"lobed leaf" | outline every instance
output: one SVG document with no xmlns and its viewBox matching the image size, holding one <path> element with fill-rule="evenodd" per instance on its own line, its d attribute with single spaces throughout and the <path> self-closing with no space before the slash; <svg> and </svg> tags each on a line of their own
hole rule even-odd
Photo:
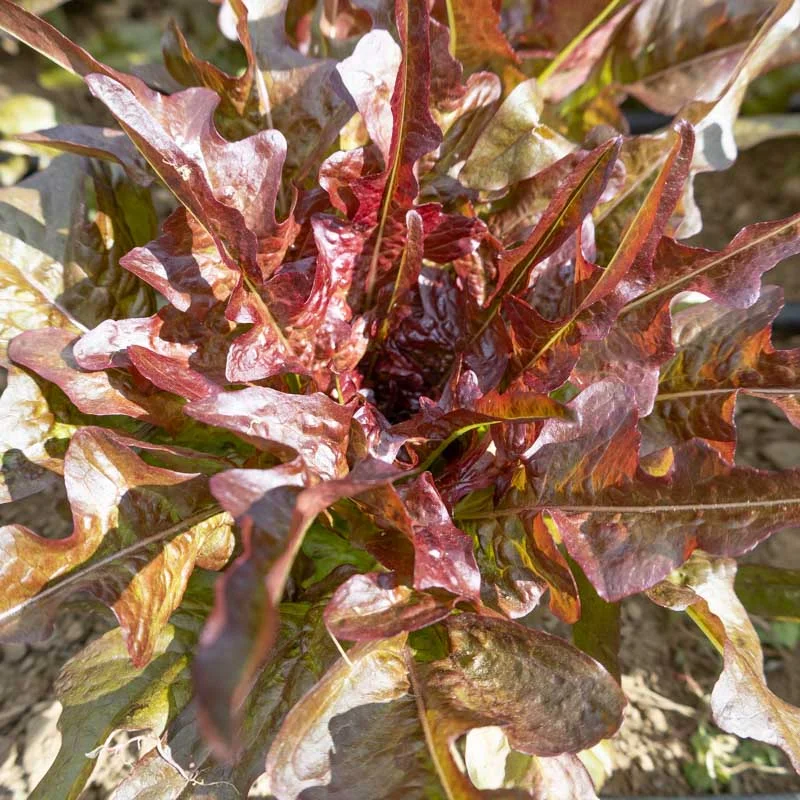
<svg viewBox="0 0 800 800">
<path fill-rule="evenodd" d="M 396 573 L 369 573 L 353 575 L 335 591 L 325 610 L 325 622 L 332 634 L 338 638 L 353 641 L 369 641 L 375 639 L 387 639 L 402 633 L 426 627 L 446 617 L 454 606 L 455 598 L 440 597 L 428 592 L 418 591 L 399 582 Z"/>
<path fill-rule="evenodd" d="M 512 742 L 534 751 L 541 745 L 534 729 L 558 727 L 562 734 L 551 747 L 577 748 L 606 728 L 619 725 L 623 696 L 598 665 L 556 638 L 506 622 L 466 614 L 450 618 L 446 624 L 449 654 L 445 659 L 415 664 L 405 646 L 405 634 L 380 642 L 359 644 L 334 666 L 289 714 L 266 762 L 270 790 L 278 797 L 294 797 L 318 787 L 330 793 L 358 784 L 368 796 L 387 797 L 397 793 L 426 791 L 434 796 L 484 797 L 458 767 L 450 749 L 456 738 L 471 729 L 489 724 L 500 724 Z M 574 718 L 573 707 L 563 706 L 564 716 L 557 720 L 547 708 L 537 705 L 537 690 L 558 675 L 583 687 L 610 689 L 592 717 Z M 515 695 L 525 695 L 529 703 L 524 718 L 513 711 Z M 525 662 L 531 686 L 520 684 L 517 659 Z M 395 737 L 402 736 L 404 759 L 397 763 Z M 513 790 L 488 796 L 509 797 L 530 796 Z M 358 768 L 365 763 L 379 766 L 366 772 Z M 392 761 L 384 763 L 384 758 L 391 753 Z M 408 694 L 412 685 L 416 701 Z"/>
<path fill-rule="evenodd" d="M 353 405 L 343 406 L 319 393 L 307 396 L 291 395 L 266 387 L 249 387 L 239 391 L 227 392 L 191 402 L 183 408 L 188 415 L 203 422 L 235 431 L 264 449 L 273 449 L 277 455 L 298 454 L 305 465 L 319 475 L 329 478 L 341 475 L 346 466 L 345 458 L 350 422 L 355 409 Z"/>
<path fill-rule="evenodd" d="M 659 368 L 674 355 L 669 308 L 671 302 L 682 291 L 697 291 L 731 308 L 750 308 L 759 296 L 761 275 L 798 250 L 797 233 L 800 217 L 794 216 L 782 220 L 757 224 L 743 229 L 726 248 L 718 252 L 689 247 L 667 237 L 660 241 L 653 263 L 653 276 L 648 284 L 622 283 L 612 301 L 622 306 L 616 322 L 603 341 L 586 343 L 572 377 L 578 385 L 583 385 L 587 377 L 615 376 L 636 387 L 637 404 L 644 415 L 650 412 L 657 390 Z"/>
<path fill-rule="evenodd" d="M 502 30 L 500 13 L 493 3 L 486 0 L 446 0 L 450 39 L 450 48 L 454 57 L 461 63 L 468 74 L 481 70 L 488 69 L 500 76 L 507 92 L 524 77 L 519 68 L 520 60 Z"/>
<path fill-rule="evenodd" d="M 214 494 L 243 528 L 243 551 L 218 584 L 214 611 L 204 632 L 194 664 L 200 715 L 207 735 L 217 752 L 227 755 L 237 750 L 240 730 L 241 707 L 252 682 L 264 666 L 278 629 L 277 608 L 287 584 L 289 573 L 306 531 L 319 513 L 341 498 L 354 496 L 397 479 L 401 473 L 385 464 L 365 462 L 360 470 L 337 480 L 329 480 L 301 489 L 312 481 L 301 459 L 269 470 L 233 470 L 214 476 L 211 483 Z"/>
<path fill-rule="evenodd" d="M 506 301 L 511 322 L 511 333 L 515 340 L 515 358 L 512 362 L 512 376 L 519 376 L 528 386 L 541 390 L 552 389 L 563 383 L 578 360 L 583 340 L 602 340 L 609 330 L 621 303 L 615 296 L 629 286 L 647 281 L 657 246 L 678 200 L 680 189 L 687 175 L 694 141 L 693 132 L 687 124 L 677 123 L 675 141 L 668 157 L 638 211 L 630 221 L 614 254 L 607 266 L 601 271 L 595 269 L 583 259 L 580 235 L 576 249 L 575 282 L 572 307 L 563 310 L 564 316 L 555 320 L 545 320 L 520 300 Z M 533 297 L 535 303 L 536 290 L 534 286 Z"/>
<path fill-rule="evenodd" d="M 266 761 L 269 791 L 281 800 L 323 791 L 327 794 L 354 792 L 363 796 L 386 798 L 402 793 L 416 795 L 432 791 L 439 797 L 433 766 L 426 752 L 416 705 L 409 691 L 406 662 L 405 636 L 401 634 L 391 639 L 358 645 L 351 651 L 347 661 L 340 659 L 323 678 L 288 714 Z M 365 762 L 371 764 L 368 772 L 360 768 Z"/>
<path fill-rule="evenodd" d="M 800 710 L 776 696 L 767 687 L 763 666 L 763 657 L 758 635 L 733 590 L 736 568 L 735 562 L 729 559 L 716 559 L 697 553 L 674 578 L 678 587 L 673 586 L 671 580 L 653 590 L 653 598 L 661 604 L 686 610 L 723 655 L 723 670 L 712 692 L 711 705 L 714 720 L 721 729 L 741 737 L 752 738 L 780 747 L 786 753 L 795 769 L 800 769 Z"/>
<path fill-rule="evenodd" d="M 581 750 L 612 734 L 619 727 L 625 701 L 616 683 L 598 663 L 559 638 L 506 620 L 467 614 L 447 618 L 445 623 L 449 644 L 449 655 L 445 659 L 419 664 L 415 668 L 428 718 L 437 719 L 449 740 L 470 728 L 500 724 L 514 749 L 534 755 L 552 756 Z"/>
<path fill-rule="evenodd" d="M 183 473 L 146 464 L 130 447 L 132 441 L 100 428 L 83 427 L 72 437 L 64 462 L 64 480 L 73 515 L 74 531 L 66 539 L 45 539 L 19 524 L 0 527 L 0 537 L 8 565 L 3 574 L 3 598 L 0 626 L 4 639 L 20 641 L 45 639 L 52 630 L 52 619 L 63 602 L 78 592 L 89 593 L 112 609 L 118 620 L 133 664 L 140 668 L 150 662 L 159 634 L 180 602 L 195 565 L 211 569 L 222 569 L 234 550 L 230 518 L 214 504 L 202 475 Z"/>
<path fill-rule="evenodd" d="M 673 314 L 672 334 L 677 354 L 662 368 L 653 412 L 642 420 L 643 450 L 648 452 L 696 437 L 708 441 L 729 461 L 733 461 L 735 442 L 734 408 L 736 396 L 742 391 L 771 401 L 780 407 L 795 425 L 799 422 L 796 394 L 800 387 L 795 350 L 775 351 L 771 344 L 770 327 L 782 304 L 782 292 L 775 287 L 765 287 L 757 302 L 747 311 L 726 308 L 711 302 L 683 309 Z"/>
<path fill-rule="evenodd" d="M 83 413 L 101 416 L 118 415 L 144 420 L 169 428 L 176 428 L 179 406 L 173 398 L 148 388 L 140 389 L 130 374 L 120 371 L 115 373 L 99 371 L 89 372 L 80 369 L 73 352 L 78 338 L 67 330 L 55 328 L 25 331 L 15 338 L 8 351 L 12 361 L 31 370 L 46 380 L 56 384 Z"/>
<path fill-rule="evenodd" d="M 684 561 L 696 547 L 718 555 L 741 555 L 774 532 L 794 524 L 800 510 L 798 495 L 800 478 L 795 470 L 778 475 L 729 465 L 711 449 L 692 442 L 674 450 L 669 468 L 655 476 L 639 465 L 637 417 L 630 390 L 620 384 L 599 382 L 582 392 L 571 404 L 579 419 L 577 426 L 548 420 L 527 460 L 525 488 L 511 488 L 494 510 L 463 513 L 456 520 L 490 520 L 549 512 L 569 552 L 605 601 L 614 601 L 651 587 Z"/>
</svg>

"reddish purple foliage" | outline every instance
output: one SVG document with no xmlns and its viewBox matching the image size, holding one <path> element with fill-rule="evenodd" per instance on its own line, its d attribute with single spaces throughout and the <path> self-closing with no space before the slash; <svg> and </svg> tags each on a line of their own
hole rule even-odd
<svg viewBox="0 0 800 800">
<path fill-rule="evenodd" d="M 680 1 L 668 31 L 684 43 L 674 61 L 658 47 L 665 24 L 660 0 L 625 3 L 587 32 L 603 3 L 568 12 L 566 3 L 504 20 L 489 0 L 319 5 L 317 23 L 295 4 L 268 12 L 228 2 L 248 67 L 236 77 L 197 57 L 174 25 L 163 42 L 167 68 L 185 88 L 168 95 L 103 64 L 9 0 L 0 0 L 0 26 L 82 77 L 122 130 L 63 125 L 29 138 L 77 154 L 78 186 L 89 158 L 109 161 L 97 182 L 99 227 L 123 252 L 73 231 L 63 261 L 23 264 L 0 242 L 0 276 L 17 305 L 1 322 L 11 342 L 0 358 L 10 377 L 0 407 L 7 419 L 0 502 L 33 495 L 63 478 L 75 520 L 71 537 L 48 541 L 20 524 L 0 528 L 0 635 L 13 640 L 46 636 L 56 607 L 76 593 L 89 594 L 111 608 L 122 626 L 71 662 L 59 690 L 68 722 L 82 719 L 81 676 L 96 669 L 109 686 L 109 717 L 91 709 L 81 753 L 104 743 L 109 727 L 152 727 L 169 742 L 173 758 L 243 795 L 263 771 L 276 797 L 547 797 L 552 785 L 585 799 L 594 793 L 575 753 L 616 732 L 625 701 L 618 682 L 619 601 L 640 592 L 672 608 L 690 608 L 726 659 L 712 703 L 719 725 L 741 734 L 746 713 L 758 721 L 757 734 L 800 762 L 796 711 L 765 689 L 757 638 L 733 594 L 734 561 L 776 531 L 800 524 L 800 470 L 768 473 L 735 465 L 734 406 L 740 392 L 770 400 L 799 424 L 800 352 L 774 350 L 769 329 L 783 298 L 761 275 L 800 249 L 800 215 L 748 227 L 719 253 L 690 247 L 679 240 L 698 227 L 690 180 L 715 163 L 710 131 L 716 126 L 727 158 L 743 89 L 800 21 L 800 0 L 782 0 L 769 17 L 732 12 L 719 39 Z M 499 727 L 515 760 L 501 787 L 477 787 L 453 756 L 456 739 L 489 725 Z M 158 181 L 173 194 L 174 208 L 157 233 L 123 237 L 126 189 L 141 198 Z M 151 755 L 140 759 L 119 795 L 189 796 L 184 774 Z M 667 129 L 648 137 L 627 137 L 615 100 L 627 93 L 677 117 Z M 39 797 L 76 796 L 87 776 L 64 752 L 38 789 Z M 73 252 L 84 254 L 85 281 L 115 298 L 114 313 L 89 314 L 65 264 Z M 547 595 L 551 611 L 575 629 L 573 644 L 535 629 L 528 616 Z M 719 85 L 711 91 L 697 77 L 702 62 Z M 784 608 L 775 588 L 757 607 Z M 740 713 L 730 701 L 735 691 L 747 699 Z M 356 643 L 337 660 L 338 639 Z M 25 215 L 19 194 L 6 203 Z"/>
</svg>

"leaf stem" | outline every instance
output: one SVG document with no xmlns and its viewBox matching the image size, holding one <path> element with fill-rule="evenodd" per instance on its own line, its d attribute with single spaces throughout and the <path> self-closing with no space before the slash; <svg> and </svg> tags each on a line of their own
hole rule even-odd
<svg viewBox="0 0 800 800">
<path fill-rule="evenodd" d="M 451 56 L 456 57 L 457 43 L 457 34 L 455 12 L 453 5 L 453 0 L 446 0 L 446 7 L 449 31 L 449 51 Z"/>
<path fill-rule="evenodd" d="M 579 46 L 626 0 L 612 0 L 609 4 L 594 18 L 569 42 L 537 77 L 537 81 L 540 85 L 550 78 Z"/>
</svg>

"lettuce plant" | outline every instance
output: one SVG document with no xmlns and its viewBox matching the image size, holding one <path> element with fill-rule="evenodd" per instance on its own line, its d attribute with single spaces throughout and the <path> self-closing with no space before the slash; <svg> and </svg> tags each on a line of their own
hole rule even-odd
<svg viewBox="0 0 800 800">
<path fill-rule="evenodd" d="M 619 684 L 619 601 L 638 594 L 693 617 L 723 657 L 711 703 L 722 730 L 777 745 L 800 770 L 800 713 L 767 688 L 758 638 L 733 585 L 760 612 L 797 617 L 797 575 L 776 569 L 736 572 L 735 560 L 778 530 L 800 524 L 800 470 L 765 472 L 736 465 L 735 399 L 741 392 L 772 402 L 799 425 L 800 351 L 773 349 L 769 330 L 783 297 L 760 276 L 800 248 L 800 215 L 747 227 L 718 253 L 682 243 L 701 225 L 691 188 L 695 173 L 728 166 L 736 156 L 735 117 L 751 80 L 792 57 L 800 3 L 585 2 L 508 7 L 484 0 L 311 3 L 228 0 L 221 20 L 243 49 L 247 67 L 234 76 L 199 58 L 175 25 L 163 37 L 166 69 L 142 79 L 107 66 L 10 0 L 0 0 L 0 27 L 84 80 L 119 126 L 62 125 L 24 138 L 65 152 L 49 168 L 1 195 L 2 360 L 8 383 L 0 399 L 0 500 L 11 503 L 65 486 L 75 527 L 65 539 L 44 538 L 18 522 L 0 529 L 0 633 L 6 641 L 44 640 L 60 607 L 78 597 L 99 601 L 119 623 L 66 665 L 59 680 L 63 748 L 33 797 L 77 798 L 92 769 L 88 754 L 119 729 L 151 729 L 161 744 L 140 759 L 113 798 L 242 797 L 259 775 L 275 798 L 359 798 L 594 797 L 594 790 L 577 754 L 616 732 L 626 703 Z M 628 137 L 619 105 L 627 96 L 675 118 L 671 126 L 650 136 Z M 537 629 L 534 609 L 543 602 L 572 632 L 572 642 Z M 152 197 L 161 185 L 175 200 L 160 226 Z"/>
</svg>

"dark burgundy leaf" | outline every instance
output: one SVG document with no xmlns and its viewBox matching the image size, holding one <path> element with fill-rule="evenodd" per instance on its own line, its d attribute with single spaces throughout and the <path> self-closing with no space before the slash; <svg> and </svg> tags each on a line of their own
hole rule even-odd
<svg viewBox="0 0 800 800">
<path fill-rule="evenodd" d="M 441 715 L 450 720 L 449 733 L 458 735 L 470 728 L 496 724 L 503 728 L 512 747 L 525 753 L 547 756 L 579 751 L 614 733 L 621 723 L 625 700 L 615 681 L 597 662 L 559 638 L 509 621 L 465 613 L 448 618 L 444 623 L 449 641 L 449 655 L 445 659 L 416 666 L 427 715 Z"/>
</svg>

